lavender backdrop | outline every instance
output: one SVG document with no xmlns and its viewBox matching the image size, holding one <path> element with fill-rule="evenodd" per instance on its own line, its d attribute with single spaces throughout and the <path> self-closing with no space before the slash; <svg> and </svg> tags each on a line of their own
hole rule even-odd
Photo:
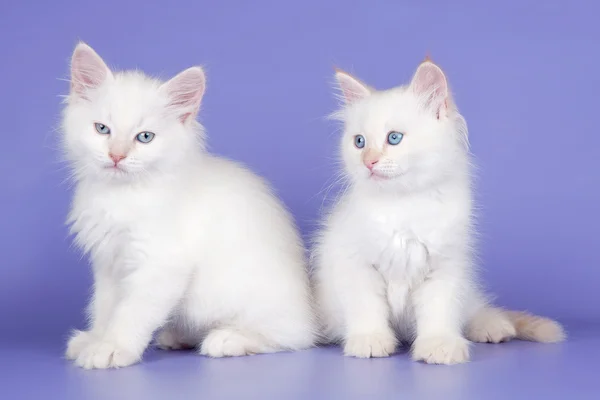
<svg viewBox="0 0 600 400">
<path fill-rule="evenodd" d="M 64 225 L 70 194 L 56 149 L 61 94 L 67 93 L 68 59 L 78 39 L 85 40 L 116 68 L 139 68 L 164 78 L 198 62 L 207 68 L 209 83 L 201 119 L 208 129 L 212 151 L 243 161 L 271 181 L 295 215 L 306 235 L 314 229 L 325 188 L 334 171 L 333 157 L 337 142 L 336 127 L 323 118 L 336 107 L 331 91 L 332 66 L 342 67 L 381 89 L 406 81 L 427 52 L 446 70 L 460 106 L 469 123 L 473 150 L 480 168 L 477 189 L 481 210 L 481 254 L 485 281 L 504 306 L 521 307 L 569 321 L 600 319 L 600 304 L 597 300 L 599 273 L 600 136 L 597 127 L 600 85 L 597 15 L 600 5 L 591 1 L 461 1 L 457 2 L 437 1 L 178 1 L 176 6 L 156 6 L 144 1 L 56 1 L 49 2 L 4 2 L 0 7 L 0 95 L 1 131 L 0 184 L 0 335 L 29 340 L 58 342 L 71 326 L 80 325 L 90 282 L 88 265 L 70 245 Z"/>
</svg>

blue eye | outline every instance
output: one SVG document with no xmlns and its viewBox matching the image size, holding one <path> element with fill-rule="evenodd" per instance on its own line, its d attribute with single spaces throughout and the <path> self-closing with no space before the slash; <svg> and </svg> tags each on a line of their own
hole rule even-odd
<svg viewBox="0 0 600 400">
<path fill-rule="evenodd" d="M 101 123 L 95 123 L 95 128 L 98 133 L 103 134 L 110 134 L 110 132 L 111 132 L 109 127 Z"/>
<path fill-rule="evenodd" d="M 360 149 L 365 147 L 366 141 L 363 135 L 356 135 L 354 138 L 354 143 L 356 147 Z"/>
<path fill-rule="evenodd" d="M 142 143 L 148 143 L 152 141 L 154 139 L 155 135 L 154 133 L 150 132 L 141 132 L 136 136 L 136 140 L 137 140 Z"/>
<path fill-rule="evenodd" d="M 393 131 L 388 134 L 388 143 L 391 145 L 395 145 L 399 144 L 402 140 L 403 138 L 403 134 L 399 132 L 395 132 Z"/>
</svg>

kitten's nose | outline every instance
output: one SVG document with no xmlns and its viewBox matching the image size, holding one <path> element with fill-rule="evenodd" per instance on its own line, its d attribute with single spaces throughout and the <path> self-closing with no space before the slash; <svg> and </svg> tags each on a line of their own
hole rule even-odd
<svg viewBox="0 0 600 400">
<path fill-rule="evenodd" d="M 109 157 L 111 158 L 115 165 L 116 165 L 122 160 L 126 158 L 126 155 L 121 154 L 117 154 L 109 153 Z"/>
<path fill-rule="evenodd" d="M 368 170 L 372 170 L 376 163 L 377 164 L 379 162 L 379 158 L 375 158 L 365 157 L 366 158 L 362 162 L 366 165 L 364 166 L 370 169 Z"/>
<path fill-rule="evenodd" d="M 381 152 L 376 150 L 377 149 L 368 149 L 367 151 L 363 153 L 362 158 L 364 165 L 371 171 L 374 167 L 379 161 L 382 155 L 382 153 Z"/>
<path fill-rule="evenodd" d="M 365 166 L 370 170 L 372 170 L 376 163 L 377 164 L 379 160 L 380 159 L 365 159 L 364 162 Z"/>
</svg>

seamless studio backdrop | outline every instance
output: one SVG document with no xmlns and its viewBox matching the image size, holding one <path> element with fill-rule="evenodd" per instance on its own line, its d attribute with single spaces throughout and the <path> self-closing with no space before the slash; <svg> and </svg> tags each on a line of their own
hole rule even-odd
<svg viewBox="0 0 600 400">
<path fill-rule="evenodd" d="M 337 105 L 333 92 L 333 68 L 338 66 L 377 88 L 388 88 L 406 82 L 426 53 L 446 71 L 458 105 L 468 122 L 472 149 L 478 169 L 476 189 L 479 214 L 481 277 L 502 306 L 527 310 L 561 320 L 567 329 L 600 321 L 599 282 L 600 137 L 596 119 L 600 86 L 597 15 L 600 6 L 590 1 L 507 1 L 503 2 L 387 1 L 184 1 L 160 6 L 139 0 L 87 2 L 58 0 L 51 2 L 4 2 L 0 7 L 0 112 L 2 116 L 0 159 L 0 343 L 6 347 L 21 343 L 59 350 L 70 327 L 82 327 L 91 278 L 88 262 L 71 245 L 64 222 L 71 194 L 65 167 L 60 161 L 58 131 L 62 96 L 68 93 L 68 60 L 78 39 L 88 42 L 114 69 L 138 68 L 164 79 L 191 65 L 204 65 L 209 82 L 199 119 L 207 129 L 211 151 L 243 162 L 270 181 L 294 215 L 307 240 L 315 228 L 326 196 L 331 200 L 335 191 L 326 191 L 335 176 L 339 126 L 325 118 Z"/>
</svg>

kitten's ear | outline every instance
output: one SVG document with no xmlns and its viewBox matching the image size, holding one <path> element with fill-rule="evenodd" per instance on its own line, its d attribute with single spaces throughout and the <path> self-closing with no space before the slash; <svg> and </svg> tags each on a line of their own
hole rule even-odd
<svg viewBox="0 0 600 400">
<path fill-rule="evenodd" d="M 336 69 L 335 76 L 340 89 L 342 93 L 342 98 L 346 104 L 351 104 L 357 101 L 367 97 L 372 93 L 372 89 L 355 78 L 349 74 L 343 71 Z"/>
<path fill-rule="evenodd" d="M 418 68 L 411 82 L 411 87 L 415 94 L 422 99 L 424 107 L 431 111 L 439 119 L 441 115 L 445 115 L 448 105 L 448 99 L 449 93 L 448 84 L 444 73 L 439 67 L 427 58 Z"/>
<path fill-rule="evenodd" d="M 112 79 L 112 73 L 102 59 L 91 47 L 81 41 L 76 47 L 73 53 L 71 61 L 71 93 L 81 98 L 86 98 L 86 93 L 88 89 L 93 89 L 98 87 L 108 79 Z"/>
<path fill-rule="evenodd" d="M 170 80 L 162 85 L 161 89 L 164 90 L 169 98 L 169 108 L 176 112 L 181 122 L 186 122 L 190 117 L 195 118 L 199 110 L 201 102 L 206 86 L 206 81 L 205 74 L 202 68 L 197 66 L 188 69 L 180 73 Z"/>
</svg>

